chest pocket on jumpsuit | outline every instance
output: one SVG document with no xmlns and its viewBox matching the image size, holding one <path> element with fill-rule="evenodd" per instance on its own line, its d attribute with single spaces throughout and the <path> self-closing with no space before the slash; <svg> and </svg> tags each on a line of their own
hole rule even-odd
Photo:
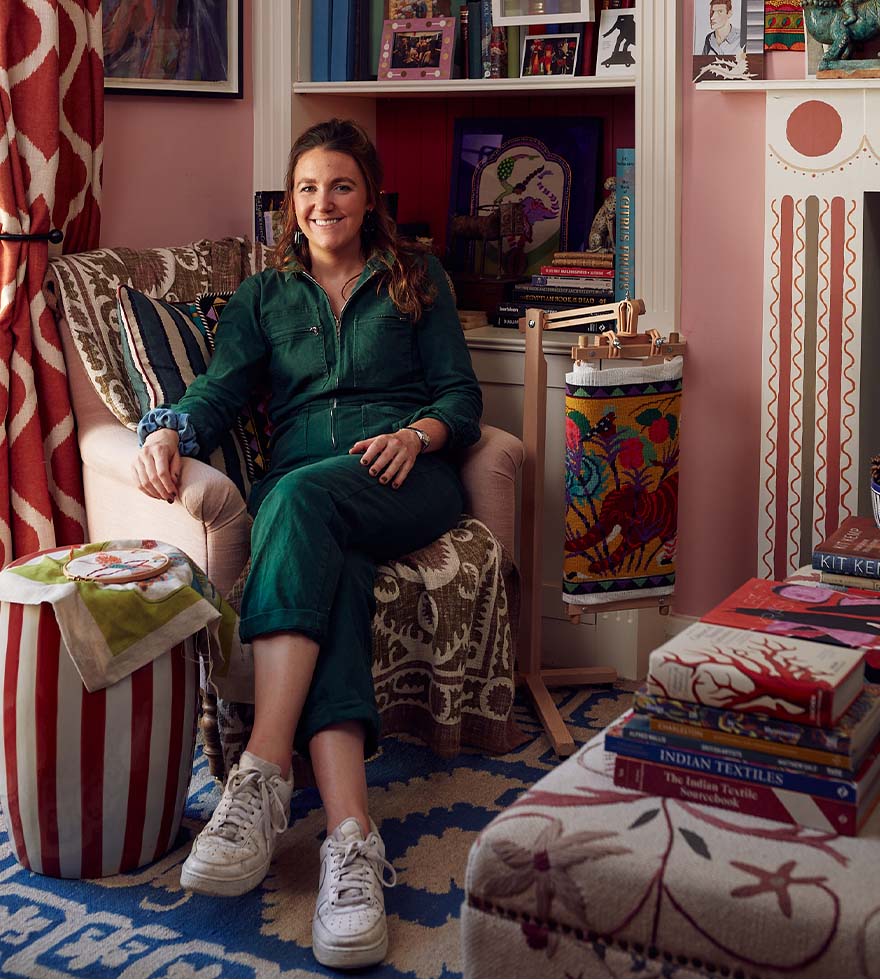
<svg viewBox="0 0 880 980">
<path fill-rule="evenodd" d="M 414 369 L 416 337 L 415 328 L 409 316 L 393 313 L 388 314 L 357 316 L 354 326 L 354 374 L 357 387 L 390 390 L 412 380 Z"/>
<path fill-rule="evenodd" d="M 263 329 L 272 349 L 270 367 L 272 378 L 272 386 L 275 391 L 284 390 L 289 394 L 298 389 L 313 382 L 326 380 L 329 375 L 324 346 L 324 330 L 315 313 L 306 307 L 273 311 L 265 315 L 262 322 Z"/>
</svg>

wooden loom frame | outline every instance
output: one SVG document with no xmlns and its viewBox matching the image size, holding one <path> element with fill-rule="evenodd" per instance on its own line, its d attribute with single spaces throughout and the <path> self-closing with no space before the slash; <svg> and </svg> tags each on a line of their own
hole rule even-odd
<svg viewBox="0 0 880 980">
<path fill-rule="evenodd" d="M 525 333 L 523 424 L 524 455 L 520 519 L 520 569 L 523 588 L 518 652 L 519 678 L 530 694 L 539 717 L 555 751 L 560 757 L 574 753 L 575 745 L 548 690 L 548 685 L 560 686 L 613 683 L 617 678 L 616 669 L 607 667 L 548 668 L 541 667 L 542 575 L 543 545 L 540 526 L 543 513 L 546 428 L 547 366 L 543 350 L 543 331 L 566 327 L 588 325 L 615 318 L 618 326 L 600 334 L 580 335 L 570 354 L 575 361 L 598 361 L 605 359 L 638 358 L 642 364 L 658 363 L 670 356 L 684 353 L 685 342 L 676 332 L 663 339 L 656 330 L 636 333 L 638 317 L 646 311 L 642 300 L 626 300 L 621 302 L 549 313 L 539 309 L 528 309 L 519 322 L 519 330 Z M 605 603 L 595 608 L 597 612 L 660 606 L 668 610 L 668 596 Z M 567 604 L 570 621 L 577 623 L 585 607 Z"/>
</svg>

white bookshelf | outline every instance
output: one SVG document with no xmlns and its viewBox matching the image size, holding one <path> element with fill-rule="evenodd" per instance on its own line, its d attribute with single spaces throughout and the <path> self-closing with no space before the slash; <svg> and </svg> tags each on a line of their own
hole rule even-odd
<svg viewBox="0 0 880 980">
<path fill-rule="evenodd" d="M 297 95 L 320 95 L 362 98 L 414 98 L 432 98 L 468 95 L 487 97 L 501 94 L 534 96 L 540 93 L 550 91 L 560 94 L 599 92 L 617 94 L 635 91 L 636 78 L 609 78 L 551 76 L 547 77 L 486 79 L 457 79 L 429 81 L 393 81 L 313 82 L 299 81 L 292 84 L 292 92 Z"/>
</svg>

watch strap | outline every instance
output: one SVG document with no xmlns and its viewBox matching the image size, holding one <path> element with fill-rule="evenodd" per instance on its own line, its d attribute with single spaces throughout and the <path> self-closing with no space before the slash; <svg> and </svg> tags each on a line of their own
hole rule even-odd
<svg viewBox="0 0 880 980">
<path fill-rule="evenodd" d="M 421 446 L 420 452 L 424 452 L 429 448 L 431 440 L 429 435 L 423 430 L 413 425 L 405 426 L 403 427 L 415 432 L 418 436 L 420 440 Z"/>
</svg>

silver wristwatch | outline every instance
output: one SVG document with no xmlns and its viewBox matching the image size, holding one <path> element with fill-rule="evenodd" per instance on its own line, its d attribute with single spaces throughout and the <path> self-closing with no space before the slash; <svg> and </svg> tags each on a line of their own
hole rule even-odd
<svg viewBox="0 0 880 980">
<path fill-rule="evenodd" d="M 415 432 L 418 436 L 421 443 L 421 448 L 420 452 L 426 452 L 430 446 L 431 440 L 427 432 L 415 426 L 405 426 L 405 428 Z"/>
</svg>

